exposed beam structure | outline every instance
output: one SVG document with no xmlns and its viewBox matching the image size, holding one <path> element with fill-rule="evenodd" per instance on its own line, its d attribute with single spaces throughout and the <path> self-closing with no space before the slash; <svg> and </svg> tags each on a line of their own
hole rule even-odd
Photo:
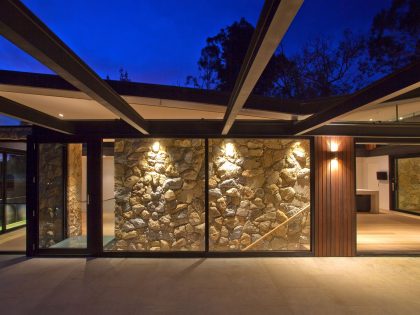
<svg viewBox="0 0 420 315">
<path fill-rule="evenodd" d="M 351 112 L 366 106 L 383 103 L 387 101 L 415 90 L 420 87 L 420 63 L 414 63 L 405 68 L 377 81 L 365 88 L 355 93 L 343 101 L 329 107 L 313 115 L 302 121 L 296 123 L 292 133 L 296 135 L 301 135 L 323 126 L 336 119 Z"/>
<path fill-rule="evenodd" d="M 133 127 L 144 134 L 148 134 L 146 121 L 117 93 L 103 80 L 82 60 L 41 21 L 19 1 L 11 0 L 4 0 L 0 2 L 0 33 L 6 38 L 20 48 L 41 62 L 77 88 L 91 97 Z"/>
<path fill-rule="evenodd" d="M 270 59 L 274 53 L 302 4 L 304 0 L 266 0 L 260 16 L 237 79 L 229 100 L 228 106 L 224 118 L 224 126 L 222 132 L 223 135 L 227 135 L 233 124 L 237 115 L 243 107 L 262 74 Z"/>
<path fill-rule="evenodd" d="M 0 113 L 4 114 L 11 117 L 43 127 L 56 131 L 67 134 L 74 134 L 75 130 L 73 124 L 67 121 L 61 120 L 41 112 L 28 107 L 16 102 L 0 96 Z"/>
</svg>

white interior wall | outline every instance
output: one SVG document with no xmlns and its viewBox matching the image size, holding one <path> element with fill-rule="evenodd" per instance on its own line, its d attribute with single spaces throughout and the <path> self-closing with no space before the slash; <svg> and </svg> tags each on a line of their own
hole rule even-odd
<svg viewBox="0 0 420 315">
<path fill-rule="evenodd" d="M 380 209 L 389 209 L 389 180 L 382 180 L 378 181 L 376 177 L 376 173 L 380 171 L 384 171 L 388 173 L 388 179 L 389 177 L 389 160 L 388 156 L 378 156 L 374 157 L 356 157 L 356 189 L 367 189 L 372 190 L 379 191 L 379 205 Z"/>
</svg>

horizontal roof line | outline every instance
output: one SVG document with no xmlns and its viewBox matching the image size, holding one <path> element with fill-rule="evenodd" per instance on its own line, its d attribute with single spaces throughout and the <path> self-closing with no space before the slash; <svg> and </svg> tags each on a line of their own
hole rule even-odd
<svg viewBox="0 0 420 315">
<path fill-rule="evenodd" d="M 125 96 L 134 96 L 202 103 L 226 106 L 229 99 L 230 93 L 221 91 L 209 90 L 145 83 L 130 82 L 113 80 L 105 80 L 119 94 Z M 254 109 L 294 114 L 299 115 L 306 115 L 315 113 L 326 107 L 346 98 L 346 96 L 337 96 L 325 98 L 320 98 L 308 101 L 284 99 L 255 95 L 251 95 L 245 105 L 244 109 Z M 80 91 L 58 75 L 14 71 L 6 70 L 0 70 L 0 84 L 65 90 L 76 91 Z"/>
</svg>

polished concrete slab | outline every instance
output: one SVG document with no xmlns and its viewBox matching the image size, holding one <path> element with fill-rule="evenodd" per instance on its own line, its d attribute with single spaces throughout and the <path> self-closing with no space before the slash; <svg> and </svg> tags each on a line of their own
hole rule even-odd
<svg viewBox="0 0 420 315">
<path fill-rule="evenodd" d="M 29 259 L 13 256 L 0 256 L 0 305 L 5 314 L 198 314 L 398 314 L 420 314 L 420 258 L 406 257 L 305 258 L 158 259 L 112 258 L 85 259 L 79 258 L 41 258 Z"/>
<path fill-rule="evenodd" d="M 357 250 L 362 253 L 365 252 L 394 252 L 398 253 L 411 252 L 416 252 L 420 253 L 420 216 L 393 211 L 385 210 L 381 210 L 379 214 L 373 214 L 357 213 Z"/>
</svg>

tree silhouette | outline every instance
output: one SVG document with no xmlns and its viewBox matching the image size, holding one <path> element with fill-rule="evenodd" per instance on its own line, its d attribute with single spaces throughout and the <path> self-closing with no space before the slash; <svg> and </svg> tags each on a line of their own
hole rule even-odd
<svg viewBox="0 0 420 315">
<path fill-rule="evenodd" d="M 388 74 L 412 62 L 419 60 L 420 52 L 420 2 L 416 0 L 394 0 L 389 8 L 381 11 L 373 18 L 371 28 L 368 34 L 362 35 L 356 35 L 348 30 L 344 31 L 339 39 L 320 37 L 308 40 L 303 46 L 300 52 L 292 56 L 288 56 L 281 46 L 274 54 L 254 89 L 252 93 L 285 98 L 306 98 L 321 97 L 351 93 L 372 81 L 379 75 Z M 198 76 L 188 76 L 186 84 L 199 88 L 231 91 L 238 75 L 254 30 L 251 24 L 243 18 L 220 30 L 218 34 L 207 39 L 206 46 L 202 49 L 200 58 L 198 62 Z"/>
<path fill-rule="evenodd" d="M 129 78 L 127 70 L 125 70 L 125 69 L 121 67 L 119 70 L 120 76 L 120 81 L 124 81 L 129 82 L 131 81 Z"/>
<path fill-rule="evenodd" d="M 393 0 L 391 6 L 387 9 L 382 10 L 374 17 L 369 35 L 367 39 L 368 59 L 364 61 L 363 66 L 365 70 L 371 75 L 378 72 L 384 74 L 390 73 L 420 59 L 420 2 L 417 0 Z"/>
</svg>

